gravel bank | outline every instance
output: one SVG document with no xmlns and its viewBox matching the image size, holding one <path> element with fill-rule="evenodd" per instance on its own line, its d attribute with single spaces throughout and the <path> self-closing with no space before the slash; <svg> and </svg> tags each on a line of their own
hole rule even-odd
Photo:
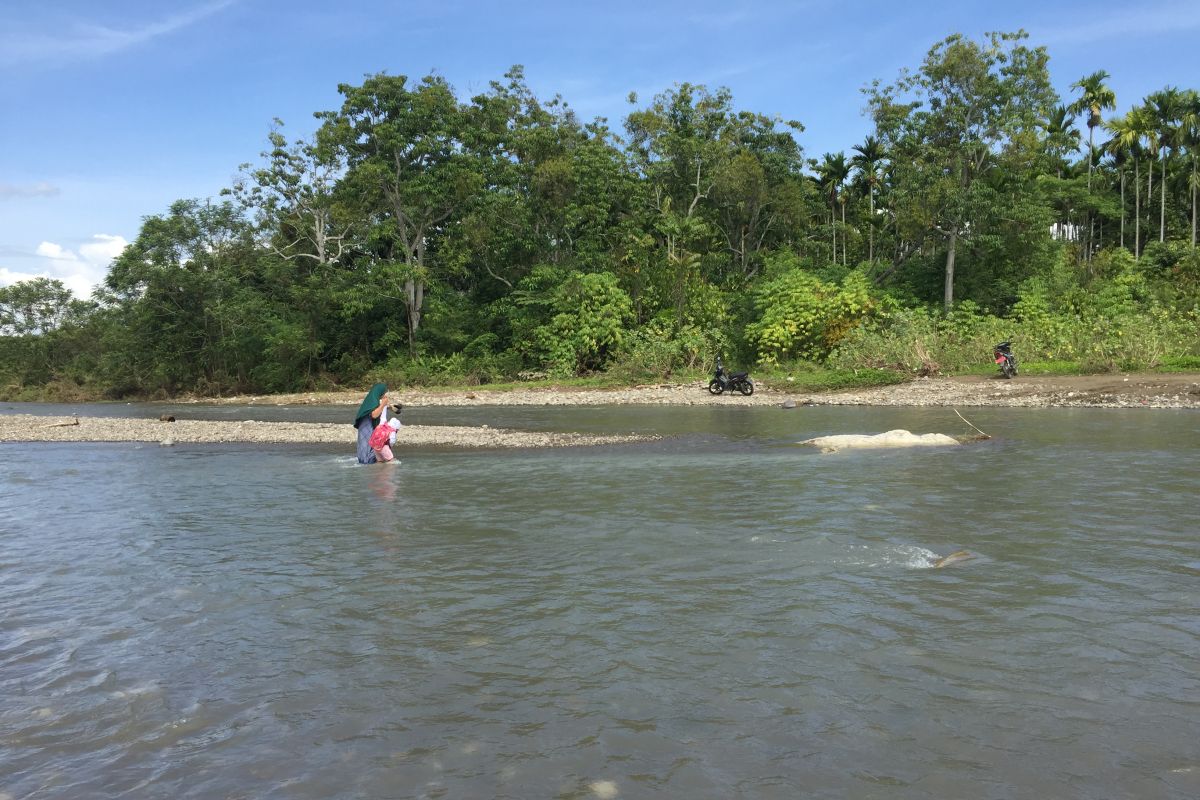
<svg viewBox="0 0 1200 800">
<path fill-rule="evenodd" d="M 1200 408 L 1200 373 L 1116 373 L 1103 375 L 1018 377 L 1012 381 L 990 376 L 924 378 L 885 387 L 838 392 L 816 393 L 787 386 L 758 386 L 753 396 L 708 394 L 704 383 L 649 386 L 612 390 L 541 389 L 497 392 L 482 390 L 451 392 L 391 391 L 389 399 L 413 406 L 566 405 L 642 404 L 647 405 L 732 405 L 747 406 L 780 405 L 790 400 L 798 405 L 944 406 L 1081 407 Z M 253 405 L 337 404 L 358 405 L 364 392 L 348 393 L 318 393 L 202 399 L 195 401 Z"/>
<path fill-rule="evenodd" d="M 1181 374 L 1135 373 L 1079 376 L 1035 376 L 1010 380 L 997 377 L 925 378 L 898 385 L 876 389 L 837 393 L 809 398 L 816 404 L 901 406 L 957 406 L 1149 408 L 1165 409 L 1200 408 L 1200 374 Z"/>
<path fill-rule="evenodd" d="M 0 442 L 147 442 L 168 445 L 180 443 L 325 443 L 346 445 L 350 454 L 354 452 L 357 431 L 349 424 L 270 422 L 224 422 L 181 419 L 175 422 L 162 422 L 157 420 L 99 417 L 55 417 L 24 415 L 0 415 Z M 403 448 L 426 446 L 447 446 L 467 448 L 552 447 L 616 444 L 656 438 L 629 435 L 611 436 L 518 431 L 485 427 L 405 425 L 402 430 Z"/>
<path fill-rule="evenodd" d="M 570 405 L 736 405 L 740 406 L 801 405 L 1077 407 L 1180 409 L 1200 409 L 1200 375 L 1143 373 L 1084 376 L 1036 376 L 1005 380 L 984 375 L 953 378 L 925 378 L 882 388 L 826 393 L 810 393 L 783 387 L 759 387 L 752 396 L 710 395 L 702 383 L 636 387 L 617 390 L 542 389 L 500 392 L 482 390 L 451 392 L 392 391 L 389 398 L 409 406 Z M 0 442 L 148 442 L 168 444 L 189 442 L 310 443 L 343 444 L 353 449 L 356 433 L 350 424 L 269 422 L 217 422 L 186 419 L 186 407 L 192 403 L 255 405 L 346 405 L 350 415 L 362 398 L 362 391 L 179 400 L 178 422 L 98 417 L 59 418 L 22 415 L 0 415 Z M 612 444 L 646 440 L 651 437 L 532 432 L 476 427 L 406 425 L 403 429 L 404 447 L 441 446 L 470 448 L 551 447 Z"/>
</svg>

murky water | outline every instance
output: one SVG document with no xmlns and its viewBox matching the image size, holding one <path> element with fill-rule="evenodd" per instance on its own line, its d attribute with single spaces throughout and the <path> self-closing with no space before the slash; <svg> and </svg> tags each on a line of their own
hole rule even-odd
<svg viewBox="0 0 1200 800">
<path fill-rule="evenodd" d="M 588 431 L 660 431 L 663 442 L 599 449 L 470 452 L 400 450 L 400 466 L 357 467 L 349 448 L 0 444 L 0 798 L 735 798 L 1192 797 L 1200 795 L 1200 540 L 1196 518 L 1200 488 L 1200 413 L 1160 411 L 973 409 L 966 416 L 997 438 L 964 448 L 822 455 L 792 443 L 811 435 L 896 429 L 964 433 L 965 425 L 945 409 L 745 408 L 406 409 L 409 421 Z M 978 557 L 948 569 L 930 569 L 932 559 L 964 547 Z M 296 408 L 286 419 L 339 420 L 346 409 Z M 275 419 L 259 408 L 214 412 L 256 419 Z"/>
</svg>

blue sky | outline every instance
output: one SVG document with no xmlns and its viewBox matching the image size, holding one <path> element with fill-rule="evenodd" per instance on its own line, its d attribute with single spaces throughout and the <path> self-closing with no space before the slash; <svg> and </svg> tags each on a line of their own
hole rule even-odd
<svg viewBox="0 0 1200 800">
<path fill-rule="evenodd" d="M 3 0 L 0 17 L 0 286 L 37 275 L 58 278 L 82 297 L 103 277 L 112 256 L 136 237 L 143 217 L 164 212 L 175 199 L 213 197 L 230 184 L 241 163 L 259 160 L 273 117 L 283 118 L 289 139 L 314 129 L 313 112 L 338 108 L 337 83 L 359 83 L 366 74 L 442 75 L 465 97 L 483 90 L 514 64 L 524 64 L 528 83 L 542 99 L 558 93 L 586 120 L 603 115 L 619 131 L 632 90 L 645 102 L 679 81 L 730 87 L 738 108 L 802 121 L 807 130 L 798 137 L 808 156 L 848 149 L 869 132 L 860 89 L 874 79 L 893 81 L 902 67 L 916 67 L 933 42 L 955 31 L 979 38 L 985 31 L 1026 29 L 1033 44 L 1047 45 L 1055 88 L 1068 97 L 1072 81 L 1099 68 L 1109 71 L 1121 112 L 1164 85 L 1200 88 L 1200 4 L 1197 0 L 946 2 L 709 1 L 445 2 L 259 0 Z"/>
</svg>

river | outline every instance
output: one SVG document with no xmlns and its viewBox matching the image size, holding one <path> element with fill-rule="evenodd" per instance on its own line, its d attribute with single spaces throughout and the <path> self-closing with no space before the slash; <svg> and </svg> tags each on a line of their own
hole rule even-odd
<svg viewBox="0 0 1200 800">
<path fill-rule="evenodd" d="M 348 446 L 0 444 L 0 798 L 965 798 L 1190 798 L 1200 795 L 1200 547 L 1195 516 L 1200 489 L 1200 412 L 1106 409 L 970 409 L 968 418 L 995 438 L 965 447 L 822 454 L 794 443 L 814 435 L 886 431 L 967 433 L 949 409 L 737 407 L 406 409 L 406 422 L 665 435 L 661 441 L 614 447 L 475 452 L 398 449 L 399 466 L 358 467 Z M 194 418 L 341 420 L 347 408 L 194 408 Z M 157 406 L 38 407 L 5 403 L 10 412 L 158 415 Z M 976 557 L 943 570 L 930 568 L 935 558 L 963 548 Z"/>
</svg>

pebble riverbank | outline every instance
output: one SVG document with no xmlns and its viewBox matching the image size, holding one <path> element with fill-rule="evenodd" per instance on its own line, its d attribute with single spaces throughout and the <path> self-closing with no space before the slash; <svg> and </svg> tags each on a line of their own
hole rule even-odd
<svg viewBox="0 0 1200 800">
<path fill-rule="evenodd" d="M 892 386 L 841 392 L 811 393 L 784 387 L 761 387 L 751 396 L 709 394 L 702 383 L 636 387 L 614 390 L 535 389 L 500 392 L 482 390 L 449 392 L 392 391 L 388 398 L 411 407 L 525 405 L 677 405 L 802 406 L 806 405 L 1070 407 L 1200 409 L 1200 375 L 1146 373 L 1091 376 L 1035 376 L 1006 380 L 985 376 L 953 378 L 923 378 Z M 230 422 L 187 420 L 187 405 L 197 403 L 255 406 L 309 405 L 345 405 L 349 409 L 361 402 L 362 391 L 178 400 L 177 421 L 99 417 L 58 417 L 0 414 L 0 442 L 147 442 L 167 445 L 179 443 L 325 443 L 354 446 L 356 433 L 350 424 L 246 421 Z M 656 438 L 630 435 L 610 436 L 506 430 L 487 427 L 405 425 L 405 447 L 440 446 L 468 448 L 551 447 L 619 444 Z"/>
<path fill-rule="evenodd" d="M 613 405 L 703 405 L 778 406 L 790 403 L 798 405 L 942 406 L 1200 408 L 1200 373 L 1118 373 L 1099 375 L 1017 377 L 1014 381 L 991 376 L 970 376 L 946 378 L 924 378 L 882 387 L 832 392 L 811 392 L 785 384 L 758 387 L 752 396 L 708 394 L 704 383 L 646 386 L 609 390 L 543 389 L 504 391 L 481 390 L 446 392 L 392 390 L 390 400 L 414 407 L 434 406 Z M 194 402 L 242 405 L 359 404 L 362 391 L 198 399 Z"/>
<path fill-rule="evenodd" d="M 148 442 L 167 446 L 184 443 L 324 443 L 346 445 L 353 449 L 357 433 L 350 424 L 246 421 L 242 422 L 207 421 L 180 419 L 170 422 L 148 419 L 97 417 L 63 417 L 20 415 L 0 415 L 0 442 Z M 406 425 L 403 429 L 404 447 L 447 446 L 466 448 L 555 447 L 615 444 L 650 440 L 658 437 L 623 435 L 595 435 L 518 431 L 487 427 Z"/>
</svg>

